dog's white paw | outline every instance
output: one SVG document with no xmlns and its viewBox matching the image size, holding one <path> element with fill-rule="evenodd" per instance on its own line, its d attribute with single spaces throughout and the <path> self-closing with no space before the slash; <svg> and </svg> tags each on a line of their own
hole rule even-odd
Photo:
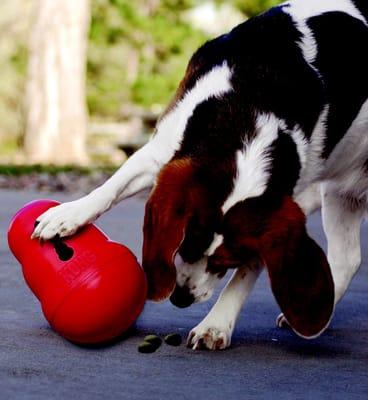
<svg viewBox="0 0 368 400">
<path fill-rule="evenodd" d="M 96 209 L 96 205 L 89 199 L 83 198 L 78 200 L 62 204 L 51 208 L 37 218 L 37 224 L 31 238 L 38 238 L 42 240 L 48 240 L 58 235 L 61 237 L 69 236 L 75 233 L 79 228 L 96 219 L 99 214 Z"/>
<path fill-rule="evenodd" d="M 280 313 L 276 319 L 276 326 L 280 328 L 288 328 L 290 327 L 288 322 L 286 318 L 283 313 Z"/>
<path fill-rule="evenodd" d="M 232 330 L 229 323 L 227 327 L 221 325 L 217 323 L 211 323 L 203 321 L 198 325 L 192 329 L 188 336 L 187 342 L 187 346 L 195 350 L 203 349 L 216 350 L 221 350 L 225 349 L 230 346 L 231 342 Z"/>
</svg>

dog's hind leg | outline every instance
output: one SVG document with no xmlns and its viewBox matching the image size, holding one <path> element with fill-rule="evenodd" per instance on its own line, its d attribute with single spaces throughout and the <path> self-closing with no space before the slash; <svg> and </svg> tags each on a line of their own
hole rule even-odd
<svg viewBox="0 0 368 400">
<path fill-rule="evenodd" d="M 92 222 L 118 202 L 139 192 L 152 186 L 157 175 L 163 164 L 156 144 L 153 139 L 131 156 L 114 175 L 103 184 L 87 195 L 77 200 L 61 204 L 48 210 L 38 218 L 38 224 L 31 237 L 46 240 L 50 239 L 56 235 L 63 237 L 73 234 L 81 227 L 88 223 Z"/>
<path fill-rule="evenodd" d="M 308 188 L 294 197 L 294 198 L 297 203 L 306 215 L 308 216 L 321 207 L 321 182 L 316 182 L 307 187 Z"/>
<path fill-rule="evenodd" d="M 325 183 L 322 187 L 322 212 L 323 224 L 328 243 L 328 259 L 331 269 L 335 286 L 335 304 L 339 301 L 344 294 L 351 280 L 359 268 L 361 261 L 360 236 L 360 229 L 365 210 L 365 205 L 346 196 L 340 194 L 333 183 Z"/>
</svg>

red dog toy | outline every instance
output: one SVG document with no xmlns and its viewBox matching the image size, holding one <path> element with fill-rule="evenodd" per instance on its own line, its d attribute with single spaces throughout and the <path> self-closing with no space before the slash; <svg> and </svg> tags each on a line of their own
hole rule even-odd
<svg viewBox="0 0 368 400">
<path fill-rule="evenodd" d="M 76 235 L 63 239 L 58 238 L 43 243 L 31 238 L 37 217 L 51 207 L 60 204 L 49 200 L 38 200 L 25 205 L 14 217 L 9 227 L 8 236 L 9 247 L 21 264 L 25 280 L 41 303 L 43 312 L 50 325 L 61 335 L 76 343 L 97 343 L 107 341 L 117 337 L 129 328 L 142 311 L 146 297 L 147 286 L 144 273 L 133 254 L 125 246 L 109 240 L 104 233 L 91 223 L 80 230 Z"/>
</svg>

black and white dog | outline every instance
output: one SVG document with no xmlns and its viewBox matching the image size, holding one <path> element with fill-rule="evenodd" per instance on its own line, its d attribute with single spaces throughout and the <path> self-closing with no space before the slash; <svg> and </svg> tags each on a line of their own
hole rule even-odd
<svg viewBox="0 0 368 400">
<path fill-rule="evenodd" d="M 47 240 L 56 235 L 65 236 L 73 234 L 80 227 L 94 220 L 114 204 L 144 189 L 153 187 L 146 209 L 144 227 L 143 266 L 148 276 L 150 300 L 161 300 L 170 296 L 173 303 L 182 307 L 208 299 L 219 281 L 230 267 L 236 270 L 206 318 L 190 332 L 188 343 L 191 348 L 223 349 L 229 346 L 236 319 L 263 266 L 267 267 L 273 292 L 283 313 L 277 320 L 278 324 L 288 323 L 301 336 L 311 338 L 320 334 L 329 323 L 335 304 L 341 299 L 360 264 L 360 227 L 368 202 L 368 80 L 368 0 L 292 0 L 238 26 L 229 33 L 207 43 L 194 54 L 174 99 L 159 121 L 153 139 L 137 152 L 103 185 L 81 199 L 52 208 L 41 216 L 32 237 Z M 306 232 L 304 216 L 321 206 L 328 247 L 328 259 Z"/>
</svg>

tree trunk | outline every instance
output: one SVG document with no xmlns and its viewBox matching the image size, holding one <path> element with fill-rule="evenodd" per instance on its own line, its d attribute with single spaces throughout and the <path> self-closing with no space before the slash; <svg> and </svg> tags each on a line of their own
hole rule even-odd
<svg viewBox="0 0 368 400">
<path fill-rule="evenodd" d="M 28 76 L 27 87 L 27 122 L 25 140 L 25 151 L 28 161 L 32 163 L 75 164 L 85 164 L 87 160 L 85 144 L 87 128 L 87 113 L 85 101 L 85 80 L 87 40 L 90 12 L 89 0 L 36 0 L 36 14 L 33 28 L 30 35 Z"/>
</svg>

